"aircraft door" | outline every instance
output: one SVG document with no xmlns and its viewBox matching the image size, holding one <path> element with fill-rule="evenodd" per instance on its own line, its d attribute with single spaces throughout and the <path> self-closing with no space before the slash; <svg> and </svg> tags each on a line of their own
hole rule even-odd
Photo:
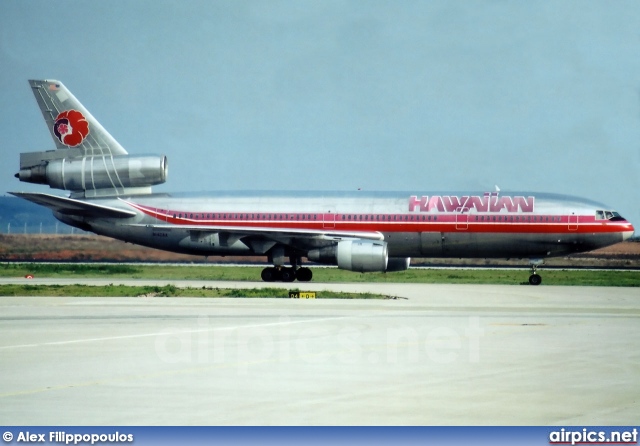
<svg viewBox="0 0 640 446">
<path fill-rule="evenodd" d="M 323 214 L 323 228 L 326 229 L 335 229 L 335 208 L 331 207 L 324 213 Z"/>
<path fill-rule="evenodd" d="M 456 209 L 456 230 L 467 230 L 468 226 L 469 208 L 465 207 L 460 207 Z"/>
<path fill-rule="evenodd" d="M 578 216 L 573 212 L 569 215 L 568 220 L 568 230 L 571 231 L 577 231 L 578 227 Z"/>
</svg>

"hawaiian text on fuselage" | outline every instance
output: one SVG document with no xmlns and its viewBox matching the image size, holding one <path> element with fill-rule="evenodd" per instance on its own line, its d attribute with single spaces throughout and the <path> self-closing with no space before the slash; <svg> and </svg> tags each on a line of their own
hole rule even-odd
<svg viewBox="0 0 640 446">
<path fill-rule="evenodd" d="M 527 197 L 521 196 L 499 196 L 496 194 L 486 194 L 483 196 L 424 196 L 420 197 L 414 196 L 409 196 L 409 212 L 417 211 L 422 212 L 438 211 L 439 212 L 454 212 L 463 213 L 473 210 L 477 213 L 495 213 L 503 211 L 517 213 L 517 212 L 528 213 L 534 212 L 535 197 L 531 196 Z"/>
</svg>

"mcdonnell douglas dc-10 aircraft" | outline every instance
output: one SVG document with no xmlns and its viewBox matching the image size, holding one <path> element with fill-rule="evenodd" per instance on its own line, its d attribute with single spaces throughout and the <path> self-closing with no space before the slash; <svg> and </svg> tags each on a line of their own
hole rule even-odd
<svg viewBox="0 0 640 446">
<path fill-rule="evenodd" d="M 20 172 L 16 176 L 21 181 L 46 185 L 71 192 L 68 197 L 39 193 L 16 192 L 12 194 L 51 209 L 57 219 L 74 227 L 133 243 L 174 252 L 202 255 L 265 256 L 275 266 L 265 268 L 260 275 L 264 281 L 311 281 L 313 271 L 301 265 L 303 259 L 360 272 L 388 272 L 406 270 L 412 257 L 499 258 L 529 258 L 531 265 L 530 284 L 535 285 L 542 283 L 536 268 L 545 258 L 592 250 L 623 241 L 633 235 L 634 227 L 608 206 L 576 197 L 538 193 L 411 192 L 366 193 L 287 192 L 267 193 L 223 192 L 197 196 L 181 194 L 153 194 L 150 187 L 167 181 L 167 160 L 165 156 L 132 156 L 106 131 L 61 82 L 54 80 L 30 80 L 30 85 L 56 145 L 56 150 L 20 154 Z"/>
</svg>

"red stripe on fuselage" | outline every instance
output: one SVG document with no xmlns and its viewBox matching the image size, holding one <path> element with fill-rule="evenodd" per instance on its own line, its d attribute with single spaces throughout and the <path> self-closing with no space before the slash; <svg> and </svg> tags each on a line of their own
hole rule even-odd
<svg viewBox="0 0 640 446">
<path fill-rule="evenodd" d="M 340 214 L 253 212 L 180 212 L 150 207 L 128 202 L 132 206 L 147 215 L 160 221 L 177 226 L 189 226 L 193 225 L 222 227 L 226 226 L 233 227 L 310 230 L 376 232 L 462 232 L 485 233 L 612 233 L 633 231 L 633 226 L 627 221 L 596 220 L 594 216 L 498 214 L 373 214 Z"/>
</svg>

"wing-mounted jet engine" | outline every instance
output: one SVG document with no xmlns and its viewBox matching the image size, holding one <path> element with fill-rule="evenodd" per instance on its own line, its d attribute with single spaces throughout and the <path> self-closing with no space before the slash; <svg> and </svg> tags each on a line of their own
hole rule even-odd
<svg viewBox="0 0 640 446">
<path fill-rule="evenodd" d="M 57 149 L 53 151 L 20 153 L 20 171 L 15 175 L 20 181 L 48 185 L 52 188 L 70 191 L 73 198 L 83 198 L 151 193 L 151 186 L 164 183 L 167 177 L 167 158 L 161 155 L 131 156 L 99 123 L 82 105 L 61 82 L 53 80 L 30 80 L 30 84 Z"/>
</svg>

